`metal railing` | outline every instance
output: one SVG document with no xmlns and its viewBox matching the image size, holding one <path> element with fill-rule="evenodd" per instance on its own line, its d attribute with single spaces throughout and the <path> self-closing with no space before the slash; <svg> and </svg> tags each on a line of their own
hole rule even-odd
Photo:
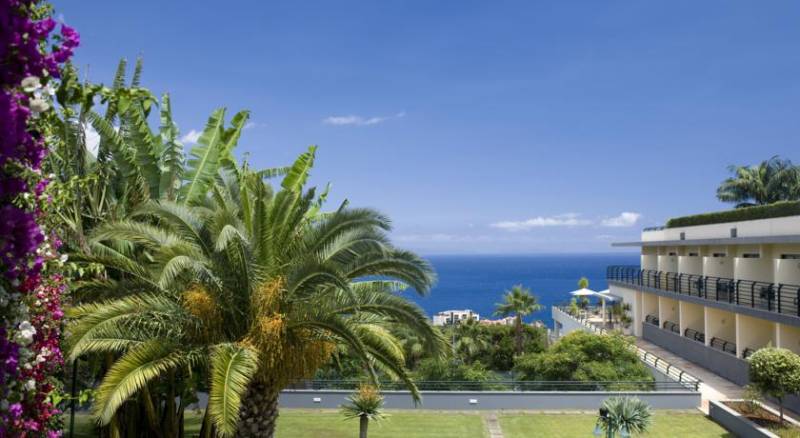
<svg viewBox="0 0 800 438">
<path fill-rule="evenodd" d="M 723 339 L 716 337 L 712 337 L 710 340 L 709 346 L 718 350 L 735 355 L 736 355 L 736 344 L 733 342 L 727 341 Z"/>
<path fill-rule="evenodd" d="M 680 329 L 678 324 L 670 321 L 664 321 L 663 326 L 664 329 L 672 332 L 678 334 L 680 334 Z"/>
<path fill-rule="evenodd" d="M 726 303 L 763 310 L 770 312 L 800 317 L 800 286 L 796 285 L 688 274 L 641 269 L 637 266 L 609 266 L 607 270 L 607 280 L 652 288 L 667 292 L 701 298 L 706 300 Z"/>
<path fill-rule="evenodd" d="M 633 343 L 630 343 L 631 349 L 636 353 L 640 360 L 684 386 L 686 388 L 695 391 L 699 391 L 699 386 L 702 382 L 700 379 L 673 365 L 662 358 L 639 347 Z M 608 330 L 594 325 L 588 322 L 588 319 L 569 314 L 567 310 L 562 306 L 554 306 L 556 310 L 561 312 L 566 316 L 571 318 L 581 323 L 587 329 L 597 334 L 609 334 Z"/>
<path fill-rule="evenodd" d="M 683 383 L 675 381 L 660 382 L 656 381 L 523 381 L 517 380 L 477 381 L 432 381 L 425 380 L 414 382 L 420 391 L 500 391 L 519 392 L 542 391 L 683 391 L 690 389 Z M 291 383 L 287 389 L 323 390 L 355 390 L 365 381 L 361 380 L 300 380 Z M 407 386 L 402 381 L 380 381 L 380 390 L 408 390 Z"/>
<path fill-rule="evenodd" d="M 684 336 L 688 338 L 689 338 L 701 343 L 705 343 L 705 337 L 704 333 L 695 330 L 690 328 L 687 328 L 684 332 Z"/>
<path fill-rule="evenodd" d="M 652 325 L 659 326 L 660 326 L 659 322 L 659 318 L 657 316 L 648 314 L 645 318 L 645 322 L 646 322 Z"/>
</svg>

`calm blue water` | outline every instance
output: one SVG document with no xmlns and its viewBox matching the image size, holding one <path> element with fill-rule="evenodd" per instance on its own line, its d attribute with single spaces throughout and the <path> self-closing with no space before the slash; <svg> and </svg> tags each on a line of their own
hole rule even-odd
<svg viewBox="0 0 800 438">
<path fill-rule="evenodd" d="M 429 315 L 445 310 L 469 308 L 479 313 L 482 318 L 491 317 L 497 303 L 506 289 L 520 283 L 529 288 L 548 309 L 536 313 L 528 317 L 527 321 L 542 320 L 548 327 L 552 327 L 549 306 L 570 300 L 569 292 L 577 289 L 577 281 L 583 275 L 589 279 L 591 289 L 598 291 L 608 288 L 605 279 L 606 266 L 618 264 L 639 264 L 639 255 L 635 253 L 617 254 L 584 254 L 509 256 L 492 255 L 488 256 L 428 256 L 438 275 L 438 283 L 427 297 L 407 295 L 422 306 Z"/>
</svg>

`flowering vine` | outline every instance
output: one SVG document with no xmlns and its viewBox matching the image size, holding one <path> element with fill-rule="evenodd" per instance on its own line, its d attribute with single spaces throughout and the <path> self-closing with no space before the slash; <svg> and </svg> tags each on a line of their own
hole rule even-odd
<svg viewBox="0 0 800 438">
<path fill-rule="evenodd" d="M 54 373 L 62 363 L 59 345 L 61 318 L 60 297 L 65 287 L 64 279 L 57 273 L 64 260 L 56 255 L 60 243 L 54 235 L 48 237 L 40 225 L 41 207 L 47 200 L 43 193 L 48 182 L 41 174 L 40 167 L 47 150 L 42 133 L 40 114 L 51 109 L 54 82 L 59 76 L 59 67 L 68 60 L 79 43 L 78 33 L 62 23 L 58 33 L 53 33 L 58 24 L 49 16 L 50 8 L 36 0 L 0 0 L 0 436 L 60 436 L 58 411 L 49 398 L 55 387 Z"/>
</svg>

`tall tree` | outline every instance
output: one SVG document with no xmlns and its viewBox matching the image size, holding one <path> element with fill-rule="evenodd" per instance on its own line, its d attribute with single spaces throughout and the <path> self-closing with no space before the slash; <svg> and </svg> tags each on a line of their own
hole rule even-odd
<svg viewBox="0 0 800 438">
<path fill-rule="evenodd" d="M 789 160 L 775 156 L 754 166 L 730 166 L 729 170 L 733 175 L 722 182 L 717 190 L 717 198 L 724 202 L 736 203 L 737 208 L 769 204 L 774 202 L 800 199 L 800 170 Z"/>
<path fill-rule="evenodd" d="M 496 303 L 496 310 L 495 314 L 503 317 L 514 316 L 515 320 L 516 346 L 516 354 L 519 355 L 523 352 L 523 317 L 542 309 L 543 305 L 539 304 L 536 296 L 531 294 L 530 290 L 524 287 L 520 284 L 514 286 L 504 294 L 502 303 Z"/>
<path fill-rule="evenodd" d="M 424 295 L 435 279 L 430 265 L 415 254 L 394 248 L 384 233 L 390 228 L 388 219 L 372 210 L 341 207 L 332 212 L 319 212 L 324 197 L 304 189 L 315 155 L 314 146 L 298 158 L 285 175 L 277 194 L 266 183 L 262 173 L 234 166 L 212 178 L 195 176 L 207 172 L 191 171 L 188 179 L 199 186 L 180 192 L 197 196 L 188 202 L 153 201 L 135 211 L 129 219 L 100 227 L 91 238 L 98 251 L 83 259 L 102 264 L 120 277 L 105 284 L 108 289 L 134 292 L 119 299 L 81 306 L 72 311 L 77 322 L 72 328 L 71 359 L 86 353 L 112 351 L 122 355 L 106 374 L 97 392 L 94 412 L 101 423 L 107 423 L 125 399 L 135 394 L 146 394 L 153 380 L 176 369 L 199 369 L 209 377 L 209 402 L 204 421 L 203 435 L 274 436 L 278 394 L 290 381 L 309 377 L 330 358 L 337 344 L 345 344 L 362 362 L 376 384 L 377 369 L 406 383 L 416 398 L 418 393 L 406 370 L 403 349 L 387 327 L 402 323 L 422 335 L 430 353 L 441 354 L 446 344 L 419 307 L 396 293 L 409 286 Z"/>
</svg>

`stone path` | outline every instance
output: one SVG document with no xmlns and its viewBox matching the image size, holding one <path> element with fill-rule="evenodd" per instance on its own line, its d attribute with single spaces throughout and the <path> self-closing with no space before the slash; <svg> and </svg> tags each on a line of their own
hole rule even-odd
<svg viewBox="0 0 800 438">
<path fill-rule="evenodd" d="M 483 417 L 486 424 L 489 434 L 489 438 L 504 438 L 504 436 L 497 417 L 496 413 L 493 412 Z"/>
</svg>

